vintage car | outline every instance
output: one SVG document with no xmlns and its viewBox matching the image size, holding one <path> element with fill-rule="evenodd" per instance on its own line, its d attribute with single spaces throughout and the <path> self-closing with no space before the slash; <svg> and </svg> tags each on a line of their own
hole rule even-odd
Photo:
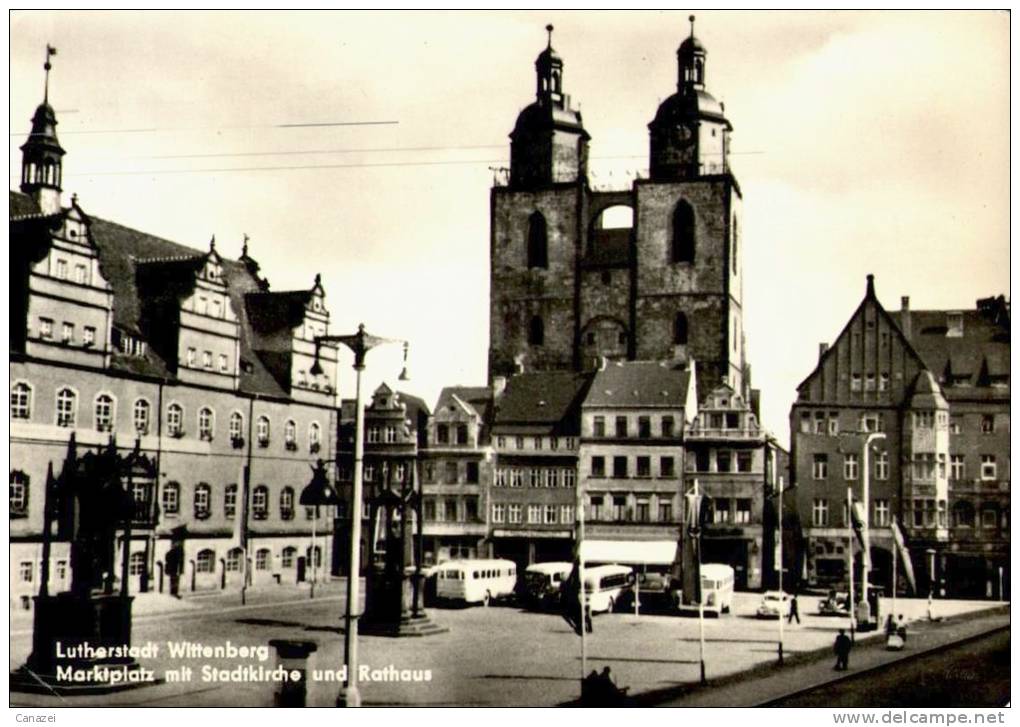
<svg viewBox="0 0 1020 727">
<path fill-rule="evenodd" d="M 762 595 L 762 600 L 756 612 L 757 618 L 780 618 L 789 616 L 790 602 L 790 598 L 789 594 L 779 591 L 767 591 Z"/>
<path fill-rule="evenodd" d="M 818 609 L 819 615 L 830 616 L 841 616 L 845 617 L 849 616 L 849 594 L 846 592 L 837 592 L 833 591 L 825 598 L 820 600 Z"/>
</svg>

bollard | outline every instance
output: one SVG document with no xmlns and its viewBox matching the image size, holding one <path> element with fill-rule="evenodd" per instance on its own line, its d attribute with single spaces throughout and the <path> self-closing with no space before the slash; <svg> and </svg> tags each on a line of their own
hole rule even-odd
<svg viewBox="0 0 1020 727">
<path fill-rule="evenodd" d="M 296 681 L 286 680 L 279 682 L 274 698 L 274 706 L 279 707 L 293 708 L 306 706 L 307 692 L 308 663 L 309 655 L 317 650 L 317 642 L 309 641 L 282 639 L 272 639 L 268 644 L 276 650 L 276 665 L 288 671 L 299 671 L 300 679 Z"/>
</svg>

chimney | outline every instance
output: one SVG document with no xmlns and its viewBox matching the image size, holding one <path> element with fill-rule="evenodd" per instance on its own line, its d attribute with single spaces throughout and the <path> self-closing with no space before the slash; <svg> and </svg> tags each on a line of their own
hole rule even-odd
<svg viewBox="0 0 1020 727">
<path fill-rule="evenodd" d="M 499 399 L 505 391 L 507 384 L 507 378 L 504 376 L 494 376 L 492 383 L 492 394 L 494 399 Z"/>
<path fill-rule="evenodd" d="M 825 342 L 820 342 L 818 346 L 818 350 L 819 360 L 820 361 L 829 348 L 829 344 Z"/>
<path fill-rule="evenodd" d="M 909 306 L 910 300 L 909 296 L 901 296 L 900 326 L 902 333 L 908 341 L 912 338 L 912 332 L 910 308 Z"/>
</svg>

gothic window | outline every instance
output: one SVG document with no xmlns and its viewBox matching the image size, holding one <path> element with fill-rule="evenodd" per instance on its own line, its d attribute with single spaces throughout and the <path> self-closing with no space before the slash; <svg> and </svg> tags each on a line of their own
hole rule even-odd
<svg viewBox="0 0 1020 727">
<path fill-rule="evenodd" d="M 686 202 L 681 200 L 677 205 L 674 211 L 673 218 L 672 263 L 694 262 L 695 250 L 695 220 L 693 208 Z"/>
<path fill-rule="evenodd" d="M 529 323 L 528 337 L 528 341 L 530 345 L 540 346 L 544 345 L 544 320 L 539 316 L 534 316 Z"/>
<path fill-rule="evenodd" d="M 539 212 L 535 212 L 530 217 L 528 223 L 527 259 L 529 268 L 548 268 L 548 251 L 547 228 L 544 216 Z"/>
<path fill-rule="evenodd" d="M 688 323 L 686 315 L 682 312 L 677 312 L 674 323 L 674 343 L 677 345 L 686 345 L 688 341 Z"/>
</svg>

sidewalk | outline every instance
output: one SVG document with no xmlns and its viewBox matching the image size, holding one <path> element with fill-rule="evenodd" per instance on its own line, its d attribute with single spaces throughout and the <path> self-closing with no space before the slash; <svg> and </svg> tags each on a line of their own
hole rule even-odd
<svg viewBox="0 0 1020 727">
<path fill-rule="evenodd" d="M 850 657 L 850 669 L 846 672 L 833 671 L 834 656 L 830 647 L 798 655 L 781 667 L 774 662 L 712 682 L 705 686 L 693 685 L 684 694 L 652 693 L 637 696 L 635 702 L 649 706 L 713 708 L 718 707 L 747 707 L 764 706 L 771 701 L 798 691 L 819 687 L 849 675 L 885 665 L 1010 624 L 1009 607 L 1002 606 L 977 614 L 957 616 L 943 621 L 915 621 L 910 624 L 906 649 L 900 653 L 885 650 L 885 636 L 882 631 L 859 636 Z"/>
</svg>

